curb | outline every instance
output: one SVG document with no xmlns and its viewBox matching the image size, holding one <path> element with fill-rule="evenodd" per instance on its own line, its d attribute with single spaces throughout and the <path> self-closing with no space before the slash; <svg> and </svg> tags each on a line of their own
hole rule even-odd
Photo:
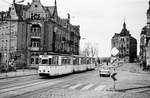
<svg viewBox="0 0 150 98">
<path fill-rule="evenodd" d="M 140 72 L 132 71 L 128 71 L 132 73 L 144 74 L 150 74 L 150 72 Z"/>
<path fill-rule="evenodd" d="M 3 77 L 4 76 L 0 77 L 0 80 L 5 79 L 12 78 L 23 77 L 35 75 L 38 75 L 38 73 L 36 73 L 34 74 L 22 75 L 18 76 L 20 75 L 16 76 L 7 76 L 7 77 L 5 76 Z"/>
</svg>

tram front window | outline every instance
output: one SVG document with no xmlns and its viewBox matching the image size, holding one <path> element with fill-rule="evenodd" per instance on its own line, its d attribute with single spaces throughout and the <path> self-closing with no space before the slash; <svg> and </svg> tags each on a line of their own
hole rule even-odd
<svg viewBox="0 0 150 98">
<path fill-rule="evenodd" d="M 43 59 L 42 62 L 42 64 L 48 64 L 48 59 Z"/>
</svg>

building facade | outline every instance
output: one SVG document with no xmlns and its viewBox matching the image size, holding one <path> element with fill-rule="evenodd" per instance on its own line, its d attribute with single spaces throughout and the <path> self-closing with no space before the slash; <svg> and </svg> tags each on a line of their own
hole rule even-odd
<svg viewBox="0 0 150 98">
<path fill-rule="evenodd" d="M 14 0 L 10 8 L 9 7 L 9 11 L 3 12 L 0 13 L 0 17 L 1 21 L 0 26 L 0 32 L 4 37 L 0 36 L 4 39 L 0 39 L 1 51 L 0 50 L 1 56 L 1 61 L 5 61 L 8 59 L 4 57 L 6 56 L 10 58 L 11 57 L 17 59 L 18 63 L 22 63 L 27 65 L 36 66 L 39 64 L 39 55 L 44 53 L 51 54 L 64 54 L 75 55 L 79 55 L 79 51 L 80 31 L 80 26 L 78 25 L 72 25 L 70 22 L 70 16 L 68 13 L 68 18 L 64 19 L 63 19 L 58 16 L 56 0 L 55 1 L 54 6 L 43 6 L 40 1 L 41 0 L 32 0 L 31 4 L 24 5 L 16 3 L 15 0 Z M 5 58 L 6 60 L 3 59 Z"/>
<path fill-rule="evenodd" d="M 126 23 L 124 21 L 123 28 L 120 33 L 114 33 L 116 34 L 112 37 L 111 44 L 112 50 L 115 46 L 119 51 L 119 52 L 117 56 L 116 57 L 124 61 L 125 62 L 133 62 L 137 57 L 137 42 L 135 38 L 133 38 L 129 32 L 126 27 Z"/>
<path fill-rule="evenodd" d="M 141 64 L 142 64 L 144 69 L 150 68 L 150 0 L 149 3 L 149 7 L 146 14 L 147 16 L 147 25 L 143 27 L 140 35 L 140 58 Z"/>
</svg>

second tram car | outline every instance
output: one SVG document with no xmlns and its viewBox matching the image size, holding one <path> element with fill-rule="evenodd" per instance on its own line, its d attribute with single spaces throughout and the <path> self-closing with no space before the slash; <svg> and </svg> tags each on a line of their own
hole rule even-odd
<svg viewBox="0 0 150 98">
<path fill-rule="evenodd" d="M 77 72 L 91 70 L 95 68 L 95 58 L 89 57 L 83 57 L 76 55 L 71 56 L 65 55 L 48 55 L 44 54 L 39 56 L 40 60 L 39 66 L 38 68 L 38 72 L 40 76 L 56 76 L 66 74 Z"/>
</svg>

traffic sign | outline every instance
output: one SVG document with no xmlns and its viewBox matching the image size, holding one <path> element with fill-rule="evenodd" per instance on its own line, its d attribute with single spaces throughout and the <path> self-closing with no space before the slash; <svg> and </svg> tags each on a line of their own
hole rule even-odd
<svg viewBox="0 0 150 98">
<path fill-rule="evenodd" d="M 111 57 L 111 63 L 115 63 L 113 62 L 117 61 L 117 58 L 115 57 Z"/>
<path fill-rule="evenodd" d="M 111 55 L 116 56 L 119 52 L 119 51 L 115 46 L 113 49 L 112 47 L 111 54 Z"/>
<path fill-rule="evenodd" d="M 111 76 L 111 77 L 114 81 L 118 81 L 117 80 L 115 76 L 117 75 L 117 73 L 113 73 Z"/>
<path fill-rule="evenodd" d="M 114 77 L 118 74 L 117 73 L 113 73 L 111 76 L 111 78 L 114 80 L 114 91 L 116 87 L 115 86 L 116 83 L 115 82 L 116 81 L 118 80 Z"/>
</svg>

